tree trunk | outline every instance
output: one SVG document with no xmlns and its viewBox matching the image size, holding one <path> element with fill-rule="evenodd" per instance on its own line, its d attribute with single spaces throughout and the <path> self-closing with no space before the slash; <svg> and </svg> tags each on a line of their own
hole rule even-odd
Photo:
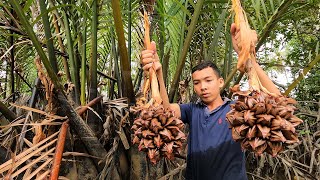
<svg viewBox="0 0 320 180">
<path fill-rule="evenodd" d="M 7 108 L 5 104 L 0 101 L 0 111 L 4 116 L 6 118 L 11 122 L 17 118 L 15 114 L 10 110 Z"/>
<path fill-rule="evenodd" d="M 87 124 L 78 114 L 68 102 L 66 98 L 61 92 L 57 92 L 57 96 L 58 100 L 59 101 L 61 106 L 60 107 L 62 111 L 66 114 L 70 121 L 71 127 L 75 130 L 82 141 L 85 144 L 86 148 L 91 155 L 102 158 L 106 155 L 107 152 L 99 141 L 95 134 L 90 128 Z M 97 167 L 97 169 L 102 170 L 103 166 L 104 163 L 98 164 L 99 160 L 95 159 L 94 161 Z"/>
</svg>

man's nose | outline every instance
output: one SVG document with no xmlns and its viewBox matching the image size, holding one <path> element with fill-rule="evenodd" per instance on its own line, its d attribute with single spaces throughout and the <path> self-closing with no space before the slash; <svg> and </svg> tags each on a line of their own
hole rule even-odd
<svg viewBox="0 0 320 180">
<path fill-rule="evenodd" d="M 201 83 L 201 90 L 206 90 L 207 88 L 207 87 L 206 83 Z"/>
</svg>

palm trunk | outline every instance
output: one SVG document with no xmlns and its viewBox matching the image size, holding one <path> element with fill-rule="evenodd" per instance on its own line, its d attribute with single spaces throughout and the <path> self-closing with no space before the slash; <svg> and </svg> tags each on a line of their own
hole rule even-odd
<svg viewBox="0 0 320 180">
<path fill-rule="evenodd" d="M 5 104 L 0 101 L 0 111 L 4 116 L 6 118 L 11 122 L 17 118 L 15 114 L 10 110 L 7 108 Z"/>
</svg>

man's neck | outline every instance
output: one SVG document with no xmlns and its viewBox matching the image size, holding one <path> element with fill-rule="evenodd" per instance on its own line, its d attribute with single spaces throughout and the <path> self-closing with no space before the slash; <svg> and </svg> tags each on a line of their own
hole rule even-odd
<svg viewBox="0 0 320 180">
<path fill-rule="evenodd" d="M 219 97 L 209 104 L 207 104 L 207 106 L 210 112 L 211 111 L 212 111 L 223 104 L 223 101 L 220 95 Z"/>
</svg>

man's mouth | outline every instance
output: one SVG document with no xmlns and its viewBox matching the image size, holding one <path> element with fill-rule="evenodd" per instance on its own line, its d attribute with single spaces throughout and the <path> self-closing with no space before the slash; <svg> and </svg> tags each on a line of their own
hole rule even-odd
<svg viewBox="0 0 320 180">
<path fill-rule="evenodd" d="M 205 98 L 209 96 L 211 94 L 207 93 L 203 93 L 201 96 Z"/>
</svg>

